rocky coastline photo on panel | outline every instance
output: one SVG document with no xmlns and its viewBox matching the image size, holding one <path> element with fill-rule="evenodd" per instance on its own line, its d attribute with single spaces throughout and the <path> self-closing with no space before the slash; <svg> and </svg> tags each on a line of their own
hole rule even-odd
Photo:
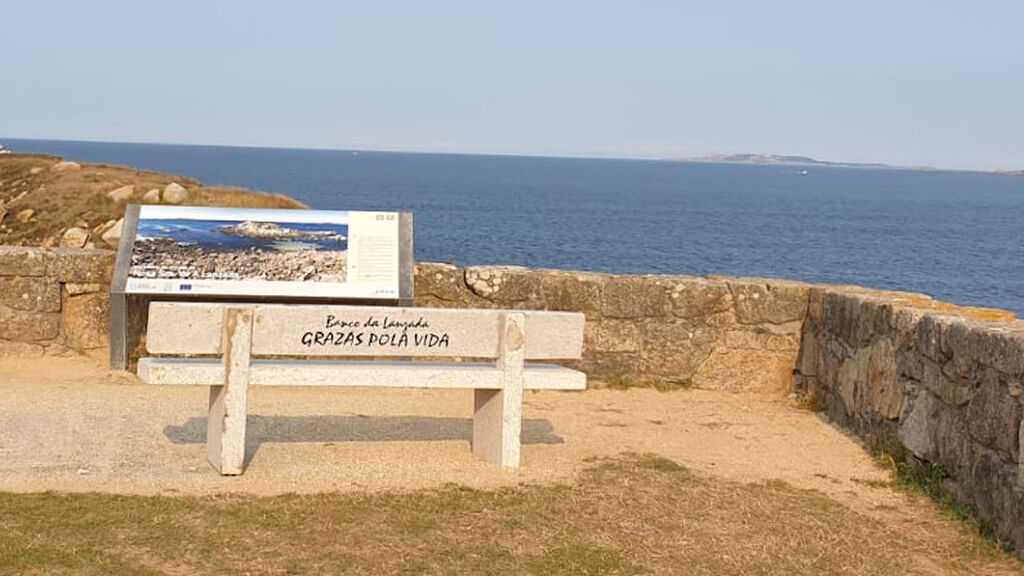
<svg viewBox="0 0 1024 576">
<path fill-rule="evenodd" d="M 166 219 L 140 219 L 137 235 L 133 245 L 129 277 L 157 279 L 345 282 L 347 277 L 348 225 L 332 223 L 292 223 Z"/>
<path fill-rule="evenodd" d="M 217 230 L 223 233 L 241 237 L 269 239 L 291 239 L 295 240 L 308 239 L 327 239 L 341 242 L 347 240 L 346 236 L 336 231 L 324 230 L 300 230 L 284 227 L 276 223 L 246 221 L 237 224 L 217 227 Z"/>
</svg>

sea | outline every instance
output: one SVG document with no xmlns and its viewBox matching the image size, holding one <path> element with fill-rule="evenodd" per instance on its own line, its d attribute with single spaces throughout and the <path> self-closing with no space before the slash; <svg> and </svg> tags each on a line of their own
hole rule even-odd
<svg viewBox="0 0 1024 576">
<path fill-rule="evenodd" d="M 413 211 L 416 256 L 419 261 L 449 262 L 459 265 L 511 265 L 637 274 L 761 276 L 919 292 L 960 304 L 1004 308 L 1024 317 L 1024 177 L 984 173 L 867 168 L 699 163 L 678 161 L 599 159 L 112 143 L 5 139 L 4 144 L 14 151 L 48 153 L 74 160 L 110 163 L 186 175 L 207 184 L 238 186 L 291 196 L 317 209 Z"/>
</svg>

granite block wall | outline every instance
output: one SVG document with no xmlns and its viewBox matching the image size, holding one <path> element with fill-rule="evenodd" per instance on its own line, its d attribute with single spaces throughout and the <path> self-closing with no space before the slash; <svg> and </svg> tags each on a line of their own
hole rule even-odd
<svg viewBox="0 0 1024 576">
<path fill-rule="evenodd" d="M 114 261 L 112 252 L 106 250 L 65 248 L 47 249 L 0 246 L 0 356 L 27 356 L 76 351 L 99 357 L 106 357 L 108 344 L 109 287 Z"/>
<path fill-rule="evenodd" d="M 852 431 L 877 448 L 906 452 L 921 463 L 938 464 L 948 475 L 944 487 L 975 510 L 979 519 L 989 524 L 995 534 L 1024 553 L 1024 471 L 1019 450 L 1024 434 L 1024 323 L 998 311 L 951 309 L 905 295 L 836 290 L 817 286 L 810 291 L 810 306 L 795 374 L 795 386 L 811 395 L 832 421 Z"/>
</svg>

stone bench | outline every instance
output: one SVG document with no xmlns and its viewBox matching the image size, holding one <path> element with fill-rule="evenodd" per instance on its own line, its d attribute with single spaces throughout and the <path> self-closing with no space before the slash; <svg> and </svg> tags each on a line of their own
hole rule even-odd
<svg viewBox="0 0 1024 576">
<path fill-rule="evenodd" d="M 207 440 L 209 462 L 223 475 L 240 475 L 244 467 L 248 387 L 253 386 L 346 386 L 456 388 L 474 389 L 472 452 L 482 459 L 512 469 L 519 465 L 523 389 L 584 390 L 587 382 L 584 373 L 557 365 L 528 363 L 536 360 L 577 359 L 581 358 L 584 315 L 568 312 L 400 308 L 387 307 L 159 302 L 150 305 L 146 347 L 151 356 L 140 360 L 137 373 L 145 383 L 164 385 L 201 385 L 210 387 Z"/>
</svg>

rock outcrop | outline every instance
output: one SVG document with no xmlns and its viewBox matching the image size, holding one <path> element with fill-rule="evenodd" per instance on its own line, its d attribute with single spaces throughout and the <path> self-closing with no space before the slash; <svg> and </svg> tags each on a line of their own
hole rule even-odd
<svg viewBox="0 0 1024 576">
<path fill-rule="evenodd" d="M 344 241 L 347 236 L 331 231 L 305 231 L 288 228 L 272 222 L 262 222 L 246 221 L 235 225 L 219 227 L 217 230 L 223 233 L 235 236 L 257 239 L 282 240 L 295 240 L 310 239 Z"/>
<path fill-rule="evenodd" d="M 126 185 L 107 192 L 107 196 L 112 200 L 116 202 L 123 203 L 128 202 L 131 198 L 134 192 L 134 185 Z"/>
<path fill-rule="evenodd" d="M 55 172 L 61 172 L 77 170 L 81 170 L 81 165 L 75 162 L 71 161 L 60 161 L 55 163 L 51 166 L 51 170 Z"/>
<path fill-rule="evenodd" d="M 163 189 L 162 196 L 163 201 L 169 204 L 180 204 L 188 200 L 189 196 L 188 190 L 183 186 L 177 183 L 172 182 Z"/>
<path fill-rule="evenodd" d="M 73 227 L 66 230 L 61 237 L 60 244 L 61 247 L 77 248 L 83 248 L 89 239 L 89 232 L 87 229 L 79 227 Z"/>
<path fill-rule="evenodd" d="M 211 252 L 196 244 L 183 245 L 167 239 L 136 239 L 131 265 L 130 273 L 133 277 L 199 279 L 344 282 L 347 276 L 347 253 L 343 251 L 295 250 L 284 252 L 269 250 L 252 250 Z"/>
<path fill-rule="evenodd" d="M 119 245 L 123 227 L 124 219 L 122 218 L 116 221 L 112 224 L 105 228 L 101 235 L 102 240 L 109 246 L 116 249 Z"/>
</svg>

